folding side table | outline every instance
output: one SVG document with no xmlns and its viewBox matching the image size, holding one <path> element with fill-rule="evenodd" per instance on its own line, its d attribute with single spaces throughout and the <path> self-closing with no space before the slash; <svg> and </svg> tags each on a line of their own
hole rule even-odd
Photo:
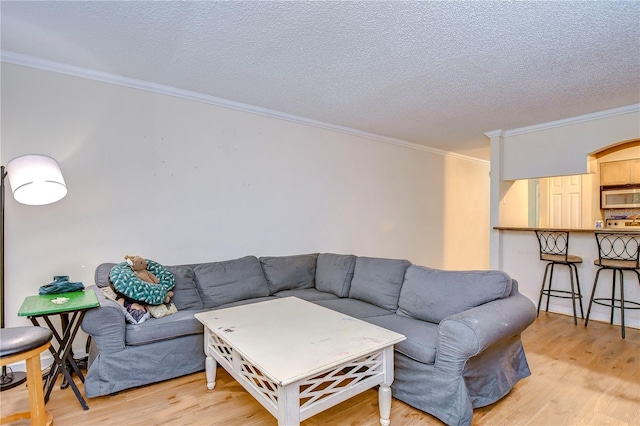
<svg viewBox="0 0 640 426">
<path fill-rule="evenodd" d="M 99 306 L 99 302 L 93 290 L 84 291 L 33 296 L 28 296 L 24 301 L 18 312 L 18 316 L 27 316 L 35 326 L 41 326 L 38 321 L 40 317 L 52 331 L 59 345 L 57 352 L 52 345 L 49 349 L 54 358 L 54 363 L 44 383 L 45 391 L 45 402 L 47 402 L 59 374 L 63 374 L 64 378 L 73 391 L 84 410 L 90 409 L 70 375 L 75 372 L 84 384 L 84 377 L 73 357 L 72 344 L 85 314 L 87 310 Z M 62 330 L 58 333 L 50 318 L 54 315 L 60 315 Z"/>
</svg>

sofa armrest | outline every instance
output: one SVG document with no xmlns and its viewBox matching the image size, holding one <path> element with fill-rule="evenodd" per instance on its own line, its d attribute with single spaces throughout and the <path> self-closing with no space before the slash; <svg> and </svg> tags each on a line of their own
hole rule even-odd
<svg viewBox="0 0 640 426">
<path fill-rule="evenodd" d="M 92 339 L 96 342 L 99 352 L 103 353 L 116 352 L 123 350 L 125 347 L 125 331 L 126 321 L 122 309 L 118 303 L 105 297 L 99 287 L 94 285 L 88 287 L 87 290 L 94 290 L 99 302 L 99 306 L 86 312 L 81 327 L 84 332 L 90 335 Z"/>
<path fill-rule="evenodd" d="M 468 359 L 479 354 L 495 343 L 518 335 L 524 330 L 535 320 L 536 314 L 535 306 L 529 299 L 519 293 L 506 298 L 496 300 L 445 318 L 439 326 L 435 366 L 438 369 L 450 370 L 452 374 L 461 374 Z"/>
</svg>

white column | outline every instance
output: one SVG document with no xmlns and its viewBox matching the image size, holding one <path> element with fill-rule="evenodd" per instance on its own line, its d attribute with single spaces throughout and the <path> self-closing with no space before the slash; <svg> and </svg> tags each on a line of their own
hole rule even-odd
<svg viewBox="0 0 640 426">
<path fill-rule="evenodd" d="M 503 265 L 502 259 L 501 238 L 501 233 L 492 228 L 499 225 L 499 217 L 500 201 L 503 195 L 502 190 L 502 172 L 504 133 L 502 130 L 495 130 L 484 134 L 490 138 L 490 157 L 491 155 L 490 169 L 490 264 L 491 269 L 502 269 Z"/>
</svg>

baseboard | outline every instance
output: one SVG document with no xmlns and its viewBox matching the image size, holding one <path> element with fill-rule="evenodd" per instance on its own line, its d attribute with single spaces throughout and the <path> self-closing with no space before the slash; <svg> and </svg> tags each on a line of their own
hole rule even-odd
<svg viewBox="0 0 640 426">
<path fill-rule="evenodd" d="M 549 312 L 557 313 L 573 317 L 573 310 L 569 307 L 550 304 L 549 307 Z M 606 314 L 602 313 L 592 312 L 589 318 L 589 321 L 595 321 L 607 323 L 610 323 L 610 314 Z M 640 329 L 640 320 L 636 319 L 629 319 L 625 314 L 625 327 Z M 621 326 L 619 312 L 619 310 L 617 310 L 614 316 L 614 325 Z M 585 311 L 584 313 L 586 317 L 587 306 L 584 306 Z M 543 312 L 544 310 L 544 303 L 540 311 Z M 578 316 L 580 315 L 579 308 L 578 309 Z"/>
</svg>

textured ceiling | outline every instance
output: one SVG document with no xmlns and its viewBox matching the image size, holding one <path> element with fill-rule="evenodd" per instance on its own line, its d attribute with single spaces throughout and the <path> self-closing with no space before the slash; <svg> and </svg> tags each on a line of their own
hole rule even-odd
<svg viewBox="0 0 640 426">
<path fill-rule="evenodd" d="M 640 99 L 640 1 L 560 2 L 321 2 L 87 2 L 17 2 L 1 1 L 1 50 L 152 82 L 332 124 L 485 159 L 489 158 L 487 131 L 517 128 L 638 103 Z"/>
</svg>

